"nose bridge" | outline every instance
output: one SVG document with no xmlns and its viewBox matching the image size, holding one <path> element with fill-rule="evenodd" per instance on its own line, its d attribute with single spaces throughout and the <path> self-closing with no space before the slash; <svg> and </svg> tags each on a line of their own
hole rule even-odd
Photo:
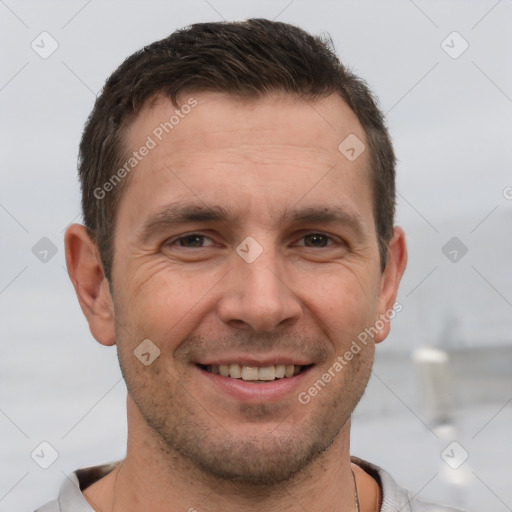
<svg viewBox="0 0 512 512">
<path fill-rule="evenodd" d="M 287 321 L 298 318 L 301 312 L 299 300 L 285 282 L 284 268 L 280 253 L 276 249 L 271 237 L 260 237 L 258 241 L 254 238 L 248 236 L 236 249 L 236 256 L 233 263 L 234 267 L 229 277 L 229 284 L 221 301 L 219 312 L 223 321 L 233 325 L 249 327 L 259 331 L 268 331 L 276 328 Z"/>
<path fill-rule="evenodd" d="M 275 249 L 267 246 L 255 260 L 251 262 L 245 260 L 237 262 L 241 274 L 240 284 L 250 293 L 254 294 L 253 300 L 256 300 L 265 298 L 269 306 L 278 300 L 281 293 L 280 289 L 283 285 L 282 280 L 284 276 L 279 275 L 282 268 Z"/>
</svg>

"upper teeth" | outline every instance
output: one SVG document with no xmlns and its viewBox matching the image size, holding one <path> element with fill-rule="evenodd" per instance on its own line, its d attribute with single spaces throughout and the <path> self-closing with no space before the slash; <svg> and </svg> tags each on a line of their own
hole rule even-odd
<svg viewBox="0 0 512 512">
<path fill-rule="evenodd" d="M 299 373 L 301 366 L 299 365 L 276 365 L 264 367 L 248 366 L 236 364 L 232 364 L 228 365 L 208 365 L 205 369 L 215 374 L 219 374 L 225 377 L 229 377 L 249 381 L 271 381 L 277 378 L 291 377 Z"/>
</svg>

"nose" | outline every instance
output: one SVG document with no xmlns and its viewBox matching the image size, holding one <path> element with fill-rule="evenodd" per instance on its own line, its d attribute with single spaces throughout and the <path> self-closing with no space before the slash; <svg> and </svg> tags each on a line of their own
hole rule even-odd
<svg viewBox="0 0 512 512">
<path fill-rule="evenodd" d="M 257 259 L 250 263 L 235 254 L 233 268 L 226 277 L 226 284 L 217 307 L 218 314 L 223 323 L 235 328 L 250 331 L 268 332 L 285 326 L 289 327 L 299 319 L 302 314 L 302 309 L 300 301 L 293 291 L 293 283 L 289 282 L 284 264 L 273 251 L 265 249 Z"/>
</svg>

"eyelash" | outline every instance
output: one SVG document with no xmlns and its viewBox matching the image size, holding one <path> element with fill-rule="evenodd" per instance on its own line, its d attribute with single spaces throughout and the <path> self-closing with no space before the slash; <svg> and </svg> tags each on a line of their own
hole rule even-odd
<svg viewBox="0 0 512 512">
<path fill-rule="evenodd" d="M 191 234 L 182 235 L 173 239 L 171 239 L 164 244 L 171 246 L 173 245 L 181 240 L 185 240 L 192 237 L 200 237 L 203 239 L 207 239 L 211 240 L 211 238 L 206 235 L 199 233 L 189 233 Z M 301 236 L 301 239 L 314 235 L 324 237 L 328 239 L 331 243 L 326 246 L 314 247 L 307 247 L 310 248 L 318 248 L 322 249 L 327 247 L 331 247 L 337 243 L 342 243 L 336 241 L 333 237 L 321 232 L 310 232 Z M 181 248 L 188 249 L 191 247 L 181 246 Z M 199 249 L 205 248 L 210 246 L 204 247 L 199 247 Z"/>
</svg>

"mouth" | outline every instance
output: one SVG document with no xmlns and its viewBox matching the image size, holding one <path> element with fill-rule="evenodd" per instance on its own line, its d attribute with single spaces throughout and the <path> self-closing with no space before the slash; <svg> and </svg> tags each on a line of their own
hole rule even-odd
<svg viewBox="0 0 512 512">
<path fill-rule="evenodd" d="M 229 354 L 217 355 L 194 362 L 197 378 L 194 382 L 201 388 L 203 394 L 209 394 L 213 402 L 220 406 L 221 403 L 243 403 L 247 405 L 256 404 L 295 404 L 294 397 L 301 390 L 306 387 L 316 364 L 306 357 L 302 357 L 298 354 L 269 354 Z"/>
<path fill-rule="evenodd" d="M 308 370 L 312 365 L 280 364 L 265 366 L 248 365 L 234 363 L 230 364 L 209 365 L 197 364 L 200 369 L 206 372 L 235 380 L 242 381 L 260 383 L 266 383 L 277 380 L 290 378 L 298 375 Z"/>
</svg>

